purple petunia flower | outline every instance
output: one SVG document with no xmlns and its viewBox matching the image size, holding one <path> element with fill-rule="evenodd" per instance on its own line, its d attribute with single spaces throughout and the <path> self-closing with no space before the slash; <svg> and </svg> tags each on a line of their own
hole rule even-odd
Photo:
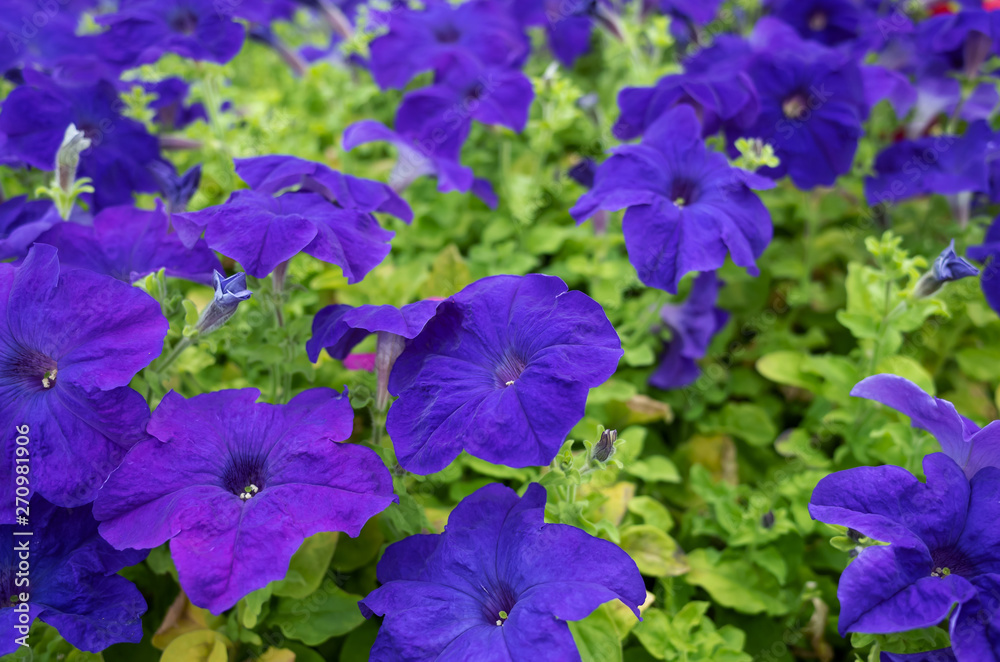
<svg viewBox="0 0 1000 662">
<path fill-rule="evenodd" d="M 0 159 L 12 159 L 45 171 L 54 170 L 57 151 L 71 123 L 86 134 L 92 146 L 81 154 L 77 176 L 92 178 L 95 193 L 82 196 L 98 210 L 104 207 L 132 203 L 132 192 L 155 192 L 158 184 L 147 168 L 151 162 L 161 161 L 157 139 L 148 133 L 141 123 L 121 115 L 122 108 L 116 87 L 104 79 L 92 85 L 61 86 L 38 72 L 25 70 L 25 84 L 12 91 L 4 101 L 0 117 L 0 134 L 6 134 L 6 143 L 0 146 Z"/>
<path fill-rule="evenodd" d="M 980 271 L 963 258 L 957 255 L 955 251 L 953 238 L 948 246 L 935 260 L 932 266 L 932 271 L 935 279 L 939 282 L 948 282 L 978 275 Z"/>
<path fill-rule="evenodd" d="M 980 282 L 983 293 L 987 302 L 994 311 L 1000 312 L 1000 270 L 1000 264 L 997 259 L 1000 255 L 1000 215 L 994 219 L 986 233 L 983 244 L 968 247 L 966 253 L 968 257 L 986 264 L 984 268 Z"/>
<path fill-rule="evenodd" d="M 86 269 L 132 283 L 163 268 L 167 275 L 205 284 L 212 283 L 212 271 L 223 269 L 221 264 L 213 251 L 201 239 L 191 248 L 186 247 L 176 234 L 168 233 L 169 223 L 161 202 L 151 211 L 122 206 L 105 208 L 94 217 L 92 226 L 69 223 L 59 223 L 38 238 L 39 243 L 50 244 L 58 249 L 60 263 L 65 267 Z"/>
<path fill-rule="evenodd" d="M 878 374 L 862 380 L 851 391 L 852 396 L 873 400 L 892 408 L 909 417 L 913 427 L 930 432 L 939 442 L 944 453 L 958 463 L 970 479 L 984 467 L 1000 467 L 1000 423 L 994 422 L 981 429 L 970 420 L 959 414 L 952 403 L 929 395 L 914 383 L 900 376 L 889 374 Z"/>
<path fill-rule="evenodd" d="M 200 315 L 196 325 L 197 333 L 202 334 L 208 334 L 222 327 L 236 312 L 240 303 L 247 300 L 252 296 L 252 292 L 247 289 L 246 274 L 241 272 L 225 278 L 220 272 L 214 271 L 212 277 L 214 291 L 212 301 L 207 305 Z"/>
<path fill-rule="evenodd" d="M 316 314 L 312 327 L 313 336 L 306 344 L 307 354 L 312 362 L 318 361 L 321 350 L 325 348 L 331 357 L 345 362 L 354 347 L 372 333 L 378 334 L 374 364 L 377 380 L 376 405 L 383 411 L 389 403 L 388 380 L 393 366 L 409 340 L 417 336 L 434 314 L 440 300 L 423 300 L 396 308 L 389 305 L 366 305 L 355 308 L 345 304 L 327 306 Z"/>
<path fill-rule="evenodd" d="M 39 495 L 60 506 L 73 507 L 93 501 L 101 484 L 131 446 L 146 436 L 144 430 L 150 412 L 141 395 L 127 386 L 135 374 L 160 355 L 168 325 L 157 302 L 146 293 L 107 276 L 83 270 L 61 270 L 55 248 L 37 243 L 19 267 L 0 263 L 0 355 L 0 422 L 6 430 L 28 425 L 35 455 L 44 459 L 32 466 L 32 485 Z M 0 491 L 13 504 L 14 437 L 8 435 L 3 443 L 4 459 Z M 2 521 L 14 516 L 8 509 Z"/>
<path fill-rule="evenodd" d="M 507 68 L 519 68 L 529 54 L 530 43 L 515 20 L 504 6 L 492 0 L 473 0 L 456 6 L 443 2 L 431 1 L 420 11 L 405 9 L 393 12 L 387 33 L 376 38 L 370 43 L 371 70 L 376 83 L 382 88 L 402 88 L 418 73 L 430 70 L 440 73 L 447 70 L 457 60 L 474 59 L 486 67 Z"/>
<path fill-rule="evenodd" d="M 812 40 L 830 46 L 852 41 L 859 36 L 866 21 L 874 20 L 858 3 L 851 0 L 776 0 L 770 3 L 773 15 L 792 26 L 802 38 Z"/>
<path fill-rule="evenodd" d="M 756 91 L 746 71 L 751 55 L 749 44 L 742 38 L 726 35 L 717 37 L 711 47 L 701 50 L 686 60 L 684 73 L 666 76 L 660 79 L 654 87 L 644 88 L 625 87 L 618 93 L 618 104 L 622 113 L 612 129 L 619 140 L 628 140 L 639 136 L 666 111 L 678 104 L 689 104 L 697 110 L 702 126 L 702 135 L 714 135 L 723 126 L 744 127 L 754 123 L 758 110 Z"/>
<path fill-rule="evenodd" d="M 758 94 L 759 110 L 755 123 L 745 128 L 726 127 L 733 156 L 738 153 L 732 145 L 739 138 L 758 138 L 771 145 L 780 161 L 779 166 L 760 168 L 760 173 L 776 179 L 788 175 L 797 187 L 804 189 L 833 184 L 838 176 L 850 170 L 862 130 L 861 123 L 868 111 L 863 81 L 858 65 L 851 56 L 825 47 L 815 42 L 801 40 L 789 26 L 772 18 L 764 18 L 756 25 L 751 41 L 757 51 L 747 70 Z"/>
<path fill-rule="evenodd" d="M 438 123 L 442 116 L 435 107 L 434 113 L 423 113 L 417 105 L 424 98 L 406 95 L 396 114 L 395 131 L 374 120 L 363 120 L 356 122 L 345 129 L 342 140 L 344 149 L 348 151 L 369 142 L 388 142 L 396 146 L 398 153 L 397 164 L 389 178 L 394 190 L 403 190 L 419 177 L 425 175 L 435 175 L 438 180 L 438 190 L 442 192 L 457 191 L 462 192 L 471 191 L 493 209 L 497 204 L 497 198 L 489 181 L 475 178 L 471 168 L 460 164 L 460 153 L 472 123 L 455 115 L 445 127 Z"/>
<path fill-rule="evenodd" d="M 105 483 L 93 508 L 103 537 L 118 549 L 155 547 L 169 541 L 181 585 L 194 604 L 220 614 L 247 594 L 285 576 L 290 559 L 306 537 L 321 531 L 343 531 L 356 537 L 367 520 L 394 501 L 391 476 L 374 451 L 357 445 L 335 443 L 351 436 L 353 413 L 349 401 L 332 389 L 318 388 L 302 392 L 285 405 L 256 404 L 260 392 L 255 389 L 219 391 L 186 399 L 172 391 L 166 395 L 153 414 L 147 430 L 154 437 L 135 446 Z"/>
<path fill-rule="evenodd" d="M 729 313 L 715 305 L 722 282 L 714 272 L 705 272 L 698 275 L 685 302 L 679 305 L 666 304 L 660 311 L 660 319 L 671 331 L 672 337 L 659 366 L 649 379 L 649 384 L 664 390 L 684 387 L 696 381 L 701 372 L 696 361 L 705 356 L 712 338 L 724 327 L 729 318 Z"/>
<path fill-rule="evenodd" d="M 967 191 L 976 192 L 987 192 L 989 188 L 986 148 L 993 135 L 987 122 L 979 121 L 971 124 L 964 135 L 943 135 L 899 142 L 886 148 L 876 158 L 874 164 L 875 175 L 865 178 L 866 197 L 870 205 L 892 203 L 916 196 L 934 194 L 953 194 Z"/>
<path fill-rule="evenodd" d="M 26 196 L 18 196 L 0 203 L 0 260 L 23 257 L 37 238 L 51 228 L 64 222 L 54 204 L 49 200 L 27 200 Z M 71 213 L 70 220 L 76 223 L 86 224 L 90 222 L 90 215 L 79 207 L 74 207 Z"/>
<path fill-rule="evenodd" d="M 582 418 L 589 389 L 606 381 L 614 372 L 622 353 L 619 338 L 599 305 L 581 292 L 569 291 L 562 279 L 533 273 L 527 276 L 495 276 L 481 279 L 439 304 L 435 315 L 400 355 L 390 375 L 389 392 L 399 397 L 388 412 L 387 427 L 401 465 L 410 472 L 426 474 L 442 470 L 464 450 L 486 461 L 518 467 L 546 465 L 554 458 L 567 433 Z"/>
<path fill-rule="evenodd" d="M 281 155 L 266 156 L 234 160 L 236 172 L 253 190 L 273 195 L 290 188 L 298 186 L 300 190 L 316 193 L 343 208 L 367 212 L 381 212 L 390 214 L 408 223 L 412 220 L 413 214 L 408 204 L 390 187 L 383 183 L 342 174 L 323 164 L 305 160 L 297 157 Z"/>
<path fill-rule="evenodd" d="M 170 77 L 160 81 L 143 83 L 144 89 L 149 93 L 155 94 L 157 98 L 149 103 L 149 109 L 155 111 L 153 120 L 167 131 L 179 130 L 198 120 L 207 122 L 209 118 L 204 105 L 200 102 L 185 106 L 185 101 L 188 95 L 189 87 L 185 81 L 178 77 Z"/>
<path fill-rule="evenodd" d="M 406 339 L 411 339 L 417 336 L 435 312 L 440 300 L 423 300 L 397 308 L 389 305 L 363 305 L 356 308 L 345 304 L 337 304 L 325 307 L 316 314 L 312 326 L 312 337 L 306 344 L 307 353 L 311 361 L 316 362 L 323 348 L 333 359 L 344 360 L 355 346 L 372 333 L 391 334 Z"/>
<path fill-rule="evenodd" d="M 164 199 L 167 211 L 171 213 L 185 211 L 190 200 L 196 194 L 201 178 L 201 164 L 197 164 L 181 175 L 171 164 L 164 162 L 152 162 L 149 169 L 158 184 L 159 190 Z"/>
<path fill-rule="evenodd" d="M 19 646 L 18 639 L 27 635 L 30 623 L 37 618 L 56 628 L 62 637 L 78 649 L 95 653 L 120 642 L 138 643 L 143 636 L 140 617 L 146 610 L 146 604 L 140 592 L 131 582 L 116 574 L 121 568 L 141 562 L 147 553 L 143 551 L 115 551 L 100 535 L 89 505 L 70 509 L 56 507 L 39 496 L 34 496 L 29 503 L 31 531 L 20 526 L 0 525 L 0 623 L 4 632 L 0 644 L 0 655 L 12 654 Z M 18 566 L 25 559 L 27 570 Z"/>
<path fill-rule="evenodd" d="M 225 204 L 190 213 L 174 214 L 172 220 L 181 239 L 190 247 L 205 228 L 205 239 L 210 247 L 236 260 L 253 276 L 262 278 L 301 251 L 342 268 L 349 283 L 358 282 L 385 258 L 390 248 L 387 242 L 395 234 L 381 228 L 371 212 L 382 211 L 398 216 L 408 223 L 412 218 L 411 208 L 386 185 L 341 174 L 324 165 L 288 156 L 273 155 L 236 161 L 236 171 L 254 189 L 235 191 Z M 271 194 L 296 186 L 298 190 L 275 197 Z"/>
<path fill-rule="evenodd" d="M 952 459 L 938 452 L 924 457 L 925 484 L 899 466 L 861 467 L 838 472 L 822 479 L 814 490 L 808 510 L 814 519 L 832 524 L 849 527 L 874 540 L 890 544 L 866 547 L 842 574 L 837 592 L 841 608 L 838 632 L 890 633 L 935 626 L 951 614 L 952 643 L 959 657 L 971 660 L 995 659 L 985 629 L 993 629 L 977 622 L 976 603 L 1000 585 L 1000 532 L 995 525 L 1000 513 L 1000 469 L 991 466 L 979 471 L 970 481 Z"/>
<path fill-rule="evenodd" d="M 165 53 L 175 53 L 185 58 L 225 63 L 232 59 L 241 48 L 245 34 L 244 27 L 219 11 L 215 0 L 174 0 L 170 2 L 155 0 L 133 0 L 123 4 L 117 13 L 99 15 L 96 21 L 107 28 L 98 38 L 98 49 L 104 59 L 125 69 L 154 62 Z"/>
<path fill-rule="evenodd" d="M 583 196 L 569 212 L 580 222 L 599 209 L 615 210 L 627 207 L 623 222 L 623 230 L 630 261 L 644 284 L 676 294 L 679 281 L 690 271 L 712 271 L 722 266 L 728 252 L 737 265 L 745 267 L 755 276 L 758 272 L 755 263 L 772 238 L 770 213 L 751 189 L 765 189 L 774 186 L 771 180 L 730 166 L 723 154 L 708 151 L 701 139 L 700 125 L 691 106 L 681 105 L 663 114 L 645 133 L 641 144 L 615 148 L 612 156 L 599 167 L 594 188 Z"/>
<path fill-rule="evenodd" d="M 550 49 L 557 59 L 567 67 L 572 67 L 575 61 L 590 50 L 591 36 L 595 24 L 599 21 L 609 25 L 601 0 L 512 0 L 510 10 L 523 27 L 541 26 L 545 28 Z"/>
<path fill-rule="evenodd" d="M 427 660 L 512 659 L 580 660 L 579 653 L 566 621 L 583 619 L 603 603 L 618 599 L 636 614 L 645 597 L 645 587 L 635 562 L 618 547 L 570 525 L 544 523 L 546 489 L 533 482 L 522 497 L 503 485 L 492 484 L 479 489 L 456 506 L 442 535 L 415 535 L 389 546 L 378 565 L 377 574 L 382 585 L 359 603 L 363 613 L 368 616 L 385 615 L 371 653 L 371 660 L 418 662 Z"/>
</svg>

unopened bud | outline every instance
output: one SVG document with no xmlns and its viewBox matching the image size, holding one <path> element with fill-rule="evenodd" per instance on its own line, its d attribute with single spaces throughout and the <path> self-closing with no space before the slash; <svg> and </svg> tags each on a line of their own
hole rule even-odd
<svg viewBox="0 0 1000 662">
<path fill-rule="evenodd" d="M 593 449 L 593 459 L 602 462 L 607 462 L 613 455 L 615 451 L 615 443 L 617 440 L 617 430 L 605 430 L 602 434 L 600 439 Z"/>
<path fill-rule="evenodd" d="M 227 278 L 215 271 L 213 277 L 215 292 L 213 299 L 203 311 L 198 320 L 196 327 L 199 334 L 206 334 L 216 330 L 225 324 L 236 311 L 239 304 L 252 296 L 252 292 L 246 289 L 246 274 L 241 272 Z"/>
<path fill-rule="evenodd" d="M 56 160 L 57 182 L 59 188 L 66 193 L 71 193 L 75 181 L 81 153 L 91 146 L 91 142 L 84 132 L 78 130 L 74 124 L 70 124 L 67 128 L 62 143 L 57 152 Z"/>
</svg>

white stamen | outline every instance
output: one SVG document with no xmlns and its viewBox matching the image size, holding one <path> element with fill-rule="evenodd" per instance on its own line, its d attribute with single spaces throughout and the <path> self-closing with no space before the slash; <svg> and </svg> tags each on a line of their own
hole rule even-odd
<svg viewBox="0 0 1000 662">
<path fill-rule="evenodd" d="M 506 386 L 509 386 L 514 384 L 516 382 L 513 380 L 506 382 Z"/>
</svg>

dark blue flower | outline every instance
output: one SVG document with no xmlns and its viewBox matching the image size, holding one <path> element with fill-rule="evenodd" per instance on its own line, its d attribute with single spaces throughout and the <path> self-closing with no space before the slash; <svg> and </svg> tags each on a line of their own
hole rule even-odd
<svg viewBox="0 0 1000 662">
<path fill-rule="evenodd" d="M 157 161 L 150 164 L 149 169 L 158 184 L 159 190 L 165 200 L 167 211 L 171 213 L 185 211 L 190 200 L 197 191 L 200 183 L 202 170 L 201 164 L 197 164 L 180 176 L 172 164 Z"/>
<path fill-rule="evenodd" d="M 215 0 L 174 0 L 170 2 L 155 0 L 133 0 L 123 4 L 116 13 L 98 15 L 97 22 L 108 29 L 98 37 L 98 49 L 104 59 L 125 69 L 157 61 L 165 52 L 175 53 L 185 58 L 225 63 L 232 59 L 241 48 L 244 38 L 244 27 L 218 10 Z"/>
<path fill-rule="evenodd" d="M 216 271 L 213 274 L 213 283 L 214 291 L 213 298 L 202 312 L 196 325 L 197 331 L 201 334 L 208 334 L 224 325 L 235 313 L 240 303 L 247 300 L 252 296 L 252 292 L 247 289 L 246 282 L 246 274 L 241 272 L 225 278 L 220 272 Z"/>
<path fill-rule="evenodd" d="M 66 267 L 87 269 L 130 283 L 162 269 L 170 276 L 207 284 L 212 282 L 212 271 L 223 268 L 214 252 L 200 239 L 191 249 L 184 245 L 176 233 L 169 233 L 169 222 L 160 202 L 155 210 L 142 210 L 129 206 L 119 206 L 103 209 L 94 217 L 92 226 L 69 222 L 57 224 L 38 238 L 39 243 L 52 245 L 58 249 L 60 263 Z"/>
<path fill-rule="evenodd" d="M 0 203 L 0 260 L 24 257 L 32 243 L 41 235 L 51 228 L 64 222 L 51 200 L 27 200 L 26 196 L 18 196 Z M 70 219 L 73 223 L 89 224 L 91 216 L 80 207 L 74 207 Z"/>
<path fill-rule="evenodd" d="M 868 111 L 863 81 L 858 65 L 851 56 L 827 48 L 815 42 L 801 40 L 786 24 L 771 18 L 764 18 L 756 25 L 752 39 L 756 52 L 747 70 L 758 94 L 759 112 L 754 123 L 744 128 L 727 126 L 726 133 L 731 145 L 731 154 L 738 154 L 732 144 L 739 138 L 758 138 L 771 145 L 780 161 L 778 166 L 761 168 L 758 172 L 776 179 L 788 175 L 797 187 L 804 189 L 833 184 L 839 176 L 850 170 L 862 130 L 861 124 Z"/>
<path fill-rule="evenodd" d="M 20 267 L 0 263 L 0 318 L 8 321 L 0 327 L 0 425 L 9 430 L 20 425 L 29 425 L 35 454 L 45 460 L 32 466 L 31 483 L 37 493 L 59 506 L 73 507 L 93 501 L 102 483 L 132 445 L 144 438 L 149 409 L 142 396 L 128 386 L 133 377 L 160 355 L 168 325 L 156 300 L 140 290 L 110 277 L 81 269 L 60 269 L 55 247 L 35 243 Z M 13 504 L 15 438 L 9 434 L 3 441 L 4 462 L 0 463 L 0 497 Z M 14 516 L 12 508 L 0 513 L 0 523 Z"/>
<path fill-rule="evenodd" d="M 1000 468 L 1000 423 L 994 422 L 981 429 L 970 420 L 959 414 L 952 403 L 929 395 L 914 383 L 900 376 L 889 374 L 879 374 L 864 379 L 853 388 L 850 395 L 876 401 L 910 417 L 913 427 L 930 432 L 940 444 L 943 452 L 958 464 L 970 479 L 986 466 Z"/>
<path fill-rule="evenodd" d="M 343 531 L 357 537 L 364 523 L 395 501 L 390 474 L 374 451 L 360 445 L 336 443 L 350 437 L 354 415 L 348 399 L 330 388 L 315 388 L 300 393 L 285 405 L 258 404 L 259 391 L 251 389 L 217 391 L 186 399 L 172 391 L 163 398 L 147 425 L 152 438 L 135 446 L 103 486 L 93 509 L 103 537 L 118 549 L 150 549 L 168 541 L 182 588 L 194 604 L 218 614 L 232 607 L 245 595 L 285 576 L 291 558 L 304 539 L 320 531 Z"/>
<path fill-rule="evenodd" d="M 400 465 L 420 475 L 442 470 L 464 450 L 489 462 L 519 467 L 545 465 L 554 458 L 569 431 L 583 415 L 588 392 L 613 375 L 622 352 L 618 337 L 599 304 L 580 292 L 567 290 L 565 283 L 556 277 L 533 274 L 525 276 L 494 276 L 479 280 L 439 304 L 434 315 L 398 358 L 390 376 L 389 391 L 398 398 L 389 410 L 387 425 Z"/>
<path fill-rule="evenodd" d="M 382 585 L 359 603 L 365 616 L 384 615 L 370 658 L 376 662 L 400 661 L 417 662 L 438 659 L 472 660 L 579 660 L 577 647 L 566 621 L 583 619 L 603 603 L 618 599 L 636 614 L 645 597 L 645 586 L 634 561 L 615 544 L 592 536 L 574 526 L 544 523 L 546 491 L 533 482 L 522 497 L 501 484 L 485 485 L 456 506 L 442 535 L 415 535 L 389 546 L 378 564 L 377 575 Z"/>
<path fill-rule="evenodd" d="M 3 633 L 0 642 L 0 655 L 10 654 L 19 648 L 18 639 L 28 634 L 28 626 L 36 618 L 56 628 L 64 639 L 80 650 L 98 652 L 113 644 L 125 642 L 138 643 L 143 635 L 140 617 L 146 610 L 146 604 L 140 592 L 131 582 L 116 574 L 121 568 L 141 562 L 148 553 L 144 551 L 117 551 L 100 536 L 89 505 L 69 509 L 56 507 L 37 495 L 32 497 L 28 509 L 31 527 L 0 525 L 0 625 Z"/>
<path fill-rule="evenodd" d="M 813 492 L 809 510 L 814 519 L 853 529 L 873 540 L 890 544 L 865 547 L 843 572 L 837 592 L 840 605 L 839 632 L 891 633 L 935 626 L 948 618 L 955 650 L 961 660 L 995 660 L 996 627 L 980 620 L 981 601 L 988 597 L 995 604 L 995 592 L 1000 583 L 1000 532 L 995 525 L 1000 513 L 1000 469 L 987 466 L 969 480 L 953 459 L 937 452 L 924 458 L 925 483 L 896 466 L 862 467 L 837 472 L 822 479 Z"/>
<path fill-rule="evenodd" d="M 969 258 L 976 260 L 985 264 L 981 278 L 981 288 L 988 304 L 996 311 L 1000 312 L 1000 260 L 1000 215 L 993 220 L 993 221 L 986 233 L 982 244 L 968 247 L 966 253 Z"/>
<path fill-rule="evenodd" d="M 932 267 L 935 279 L 942 282 L 951 281 L 978 275 L 980 271 L 963 258 L 957 255 L 954 248 L 955 241 L 953 239 L 949 245 L 935 260 Z"/>
<path fill-rule="evenodd" d="M 701 127 L 691 106 L 680 105 L 663 114 L 645 133 L 641 144 L 615 148 L 612 156 L 599 167 L 594 188 L 583 196 L 570 211 L 580 223 L 599 209 L 615 210 L 628 207 L 622 224 L 630 260 L 643 283 L 675 294 L 681 278 L 690 271 L 712 271 L 722 266 L 728 253 L 737 265 L 745 267 L 755 276 L 758 272 L 755 262 L 771 240 L 772 230 L 769 212 L 750 188 L 769 188 L 774 185 L 769 179 L 730 166 L 724 155 L 707 150 L 701 138 Z"/>
<path fill-rule="evenodd" d="M 144 83 L 143 86 L 148 93 L 154 94 L 156 98 L 149 103 L 149 108 L 154 111 L 154 121 L 168 131 L 179 130 L 198 120 L 207 122 L 209 118 L 204 105 L 199 102 L 186 106 L 185 102 L 189 91 L 189 86 L 183 79 L 176 77 L 170 77 L 160 81 Z"/>
<path fill-rule="evenodd" d="M 714 135 L 724 125 L 737 129 L 751 124 L 756 118 L 758 108 L 756 91 L 746 71 L 752 53 L 749 44 L 742 38 L 723 35 L 716 39 L 711 47 L 699 51 L 685 62 L 685 73 L 666 76 L 649 88 L 624 87 L 618 94 L 618 103 L 621 113 L 613 128 L 613 133 L 621 140 L 628 140 L 639 136 L 666 111 L 678 104 L 688 104 L 696 109 L 702 124 L 703 135 Z"/>
<path fill-rule="evenodd" d="M 649 384 L 664 390 L 684 387 L 696 381 L 701 372 L 696 361 L 707 353 L 709 343 L 728 321 L 730 313 L 715 306 L 719 290 L 723 284 L 714 272 L 706 272 L 698 275 L 685 302 L 679 305 L 672 304 L 664 305 L 660 312 L 661 321 L 671 330 L 672 337 L 659 366 L 649 379 Z"/>
<path fill-rule="evenodd" d="M 0 117 L 0 134 L 6 134 L 6 143 L 0 146 L 0 157 L 17 160 L 44 171 L 54 170 L 57 151 L 70 124 L 83 131 L 92 145 L 81 154 L 77 177 L 91 177 L 96 192 L 83 198 L 93 203 L 95 210 L 114 205 L 132 203 L 132 192 L 155 192 L 158 186 L 148 167 L 150 163 L 162 160 L 157 139 L 148 133 L 142 124 L 121 114 L 122 106 L 115 85 L 103 79 L 91 85 L 63 86 L 36 71 L 24 71 L 25 84 L 12 91 L 4 101 Z"/>
<path fill-rule="evenodd" d="M 486 67 L 501 68 L 519 68 L 529 54 L 529 42 L 505 6 L 491 0 L 474 0 L 456 6 L 443 2 L 431 1 L 420 11 L 409 9 L 393 11 L 388 32 L 372 41 L 370 45 L 372 75 L 381 88 L 402 88 L 418 73 L 431 70 L 439 73 L 445 71 L 457 61 L 473 59 Z"/>
<path fill-rule="evenodd" d="M 989 182 L 986 147 L 994 135 L 985 121 L 971 123 L 964 135 L 948 134 L 898 142 L 881 151 L 874 161 L 875 174 L 865 178 L 865 192 L 869 204 L 893 204 L 911 197 L 933 194 L 952 194 L 964 192 L 988 192 Z"/>
<path fill-rule="evenodd" d="M 773 15 L 794 27 L 801 37 L 819 42 L 829 46 L 833 46 L 856 39 L 861 32 L 865 21 L 873 20 L 858 3 L 851 0 L 776 0 L 770 3 Z"/>
</svg>

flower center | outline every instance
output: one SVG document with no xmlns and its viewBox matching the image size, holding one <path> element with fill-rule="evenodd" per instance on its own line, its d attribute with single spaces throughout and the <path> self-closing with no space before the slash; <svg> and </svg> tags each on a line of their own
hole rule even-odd
<svg viewBox="0 0 1000 662">
<path fill-rule="evenodd" d="M 455 43 L 460 39 L 461 35 L 460 31 L 451 24 L 437 28 L 434 32 L 436 40 L 441 43 Z"/>
<path fill-rule="evenodd" d="M 805 97 L 801 94 L 795 94 L 785 100 L 782 104 L 782 111 L 786 118 L 793 119 L 797 119 L 803 116 L 807 109 L 807 103 Z"/>
<path fill-rule="evenodd" d="M 683 207 L 691 204 L 696 201 L 698 190 L 697 185 L 692 180 L 682 177 L 676 177 L 671 183 L 668 198 L 678 207 Z"/>
<path fill-rule="evenodd" d="M 173 14 L 170 20 L 170 27 L 176 32 L 186 35 L 190 35 L 194 33 L 198 24 L 198 18 L 191 10 L 182 9 Z"/>
<path fill-rule="evenodd" d="M 496 385 L 500 388 L 505 388 L 514 384 L 526 367 L 526 362 L 509 350 L 502 355 L 495 372 Z"/>
<path fill-rule="evenodd" d="M 975 567 L 965 556 L 962 552 L 950 547 L 932 551 L 932 567 L 931 576 L 942 578 L 954 574 L 965 577 L 973 577 L 979 574 Z"/>
<path fill-rule="evenodd" d="M 504 583 L 481 587 L 485 593 L 485 599 L 482 603 L 484 617 L 489 624 L 497 626 L 503 626 L 516 603 L 517 598 L 512 589 Z"/>
<path fill-rule="evenodd" d="M 264 458 L 259 455 L 237 455 L 231 457 L 223 473 L 222 480 L 223 487 L 244 501 L 248 501 L 264 489 L 266 482 L 266 469 Z"/>
<path fill-rule="evenodd" d="M 39 352 L 19 348 L 9 355 L 0 355 L 0 381 L 14 382 L 24 390 L 33 393 L 51 389 L 55 386 L 58 373 L 57 364 L 53 359 Z"/>
<path fill-rule="evenodd" d="M 828 18 L 825 12 L 821 11 L 815 11 L 808 19 L 808 26 L 810 30 L 817 32 L 824 30 L 828 24 Z"/>
</svg>

